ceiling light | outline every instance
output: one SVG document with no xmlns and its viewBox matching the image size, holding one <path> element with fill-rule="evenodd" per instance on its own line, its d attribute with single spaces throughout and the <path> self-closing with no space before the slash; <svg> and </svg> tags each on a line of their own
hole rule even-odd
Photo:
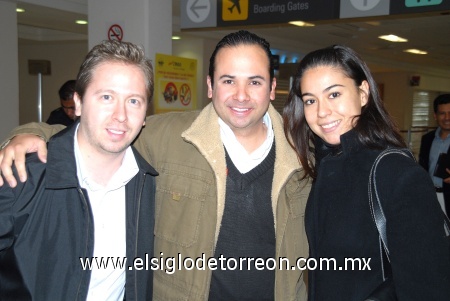
<svg viewBox="0 0 450 301">
<path fill-rule="evenodd" d="M 426 51 L 421 50 L 417 49 L 409 49 L 402 51 L 405 52 L 415 54 L 420 54 L 425 55 L 423 54 L 428 54 L 428 52 Z"/>
<path fill-rule="evenodd" d="M 383 35 L 378 37 L 381 39 L 382 39 L 392 42 L 407 42 L 408 40 L 392 34 L 388 34 L 390 35 Z"/>
<path fill-rule="evenodd" d="M 84 20 L 76 20 L 75 23 L 80 25 L 84 25 L 88 24 L 88 21 Z"/>
<path fill-rule="evenodd" d="M 176 35 L 172 36 L 172 40 L 179 40 L 182 38 L 179 36 L 174 36 Z"/>
<path fill-rule="evenodd" d="M 292 21 L 290 22 L 289 23 L 289 24 L 297 26 L 306 27 L 310 27 L 315 26 L 314 24 L 302 21 Z"/>
<path fill-rule="evenodd" d="M 16 12 L 20 13 L 25 12 L 25 9 L 21 8 L 18 8 L 17 6 L 16 11 Z"/>
</svg>

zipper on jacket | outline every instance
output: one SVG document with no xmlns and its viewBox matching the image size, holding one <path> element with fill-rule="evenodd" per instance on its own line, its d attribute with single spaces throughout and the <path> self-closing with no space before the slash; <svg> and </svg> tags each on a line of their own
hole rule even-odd
<svg viewBox="0 0 450 301">
<path fill-rule="evenodd" d="M 87 209 L 87 219 L 86 238 L 86 242 L 84 255 L 88 254 L 87 253 L 88 245 L 87 239 L 88 241 L 89 234 L 89 230 L 91 222 L 90 217 L 90 210 L 91 210 L 85 195 L 84 194 L 82 189 L 81 188 L 77 188 L 78 191 L 83 202 Z M 78 286 L 77 294 L 76 298 L 78 301 L 78 299 L 80 295 L 81 284 L 84 277 L 82 272 L 82 276 Z"/>
</svg>

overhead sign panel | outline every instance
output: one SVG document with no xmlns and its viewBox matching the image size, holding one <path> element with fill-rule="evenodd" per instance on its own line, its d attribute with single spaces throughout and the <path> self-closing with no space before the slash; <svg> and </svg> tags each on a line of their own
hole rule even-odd
<svg viewBox="0 0 450 301">
<path fill-rule="evenodd" d="M 290 21 L 314 21 L 389 15 L 402 14 L 412 14 L 426 12 L 450 10 L 450 0 L 333 0 L 215 0 L 181 0 L 181 29 L 198 28 L 240 26 L 245 26 L 286 23 Z"/>
<path fill-rule="evenodd" d="M 363 17 L 372 16 L 389 15 L 389 8 L 390 0 L 340 0 L 340 13 L 339 18 L 346 18 Z"/>
<path fill-rule="evenodd" d="M 270 24 L 283 23 L 294 20 L 302 20 L 304 21 L 322 19 L 331 19 L 335 17 L 340 7 L 336 4 L 326 0 L 298 0 L 294 1 L 256 0 L 222 0 L 220 6 L 222 10 L 218 12 L 217 27 L 230 26 Z"/>
</svg>

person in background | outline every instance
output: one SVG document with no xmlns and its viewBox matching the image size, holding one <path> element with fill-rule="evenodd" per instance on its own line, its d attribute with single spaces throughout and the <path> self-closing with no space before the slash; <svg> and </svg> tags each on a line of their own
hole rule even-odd
<svg viewBox="0 0 450 301">
<path fill-rule="evenodd" d="M 450 162 L 450 94 L 442 94 L 435 99 L 433 105 L 434 113 L 434 117 L 438 125 L 437 129 L 429 132 L 422 136 L 421 140 L 419 156 L 419 162 L 421 166 L 427 170 L 434 184 L 437 196 L 443 211 L 448 215 L 450 212 L 450 169 L 443 178 L 435 176 L 435 171 L 439 156 L 443 153 L 448 155 L 448 162 Z M 445 166 L 446 168 L 450 168 L 450 166 Z"/>
<path fill-rule="evenodd" d="M 51 138 L 48 144 L 48 163 L 41 163 L 35 154 L 27 157 L 27 172 L 30 180 L 13 188 L 6 186 L 0 187 L 0 300 L 115 300 L 120 301 L 125 300 L 152 300 L 152 269 L 135 270 L 132 263 L 135 258 L 145 258 L 146 254 L 153 254 L 154 205 L 155 197 L 155 177 L 157 173 L 130 145 L 144 126 L 147 106 L 153 95 L 153 69 L 142 48 L 130 43 L 114 41 L 106 41 L 92 48 L 81 66 L 78 74 L 74 97 L 76 115 L 80 117 L 74 124 Z"/>
<path fill-rule="evenodd" d="M 368 192 L 369 175 L 376 157 L 386 148 L 406 148 L 405 144 L 392 118 L 385 109 L 377 89 L 377 85 L 365 62 L 350 48 L 338 45 L 310 52 L 300 61 L 283 113 L 286 134 L 296 151 L 304 169 L 314 180 L 307 205 L 305 219 L 311 258 L 331 258 L 336 263 L 335 267 L 311 270 L 308 274 L 308 285 L 309 301 L 363 301 L 384 282 L 379 234 L 371 213 Z M 376 175 L 378 193 L 386 220 L 387 236 L 391 273 L 389 277 L 395 289 L 398 300 L 450 300 L 450 242 L 444 230 L 444 216 L 439 207 L 430 177 L 412 158 L 398 154 L 392 154 L 384 157 L 379 163 Z M 356 265 L 349 266 L 349 261 Z"/>
<path fill-rule="evenodd" d="M 75 108 L 74 97 L 76 80 L 67 80 L 61 87 L 58 92 L 61 106 L 51 112 L 49 117 L 45 123 L 52 124 L 61 124 L 67 126 L 71 125 L 74 121 L 76 117 L 75 112 Z"/>
<path fill-rule="evenodd" d="M 296 260 L 309 257 L 303 217 L 310 186 L 293 150 L 284 136 L 282 118 L 270 103 L 275 97 L 276 82 L 269 42 L 252 33 L 244 30 L 228 34 L 218 43 L 210 58 L 207 80 L 208 96 L 213 101 L 199 112 L 176 112 L 147 116 L 146 125 L 134 145 L 159 172 L 157 179 L 155 242 L 155 256 L 163 262 L 168 258 L 176 258 L 176 269 L 166 271 L 159 269 L 154 272 L 154 300 L 306 300 L 306 288 L 303 278 L 304 272 Z M 2 172 L 12 185 L 16 178 L 8 171 L 14 157 L 22 180 L 26 180 L 23 164 L 26 150 L 38 151 L 45 156 L 45 143 L 38 137 L 31 135 L 19 135 L 0 154 Z M 39 130 L 27 124 L 14 133 L 35 133 L 47 138 L 59 127 L 40 124 Z M 205 261 L 202 268 L 184 268 L 182 264 L 198 258 L 215 259 L 218 265 L 212 267 Z M 223 266 L 216 260 L 222 258 Z M 254 261 L 262 263 L 258 268 Z"/>
</svg>

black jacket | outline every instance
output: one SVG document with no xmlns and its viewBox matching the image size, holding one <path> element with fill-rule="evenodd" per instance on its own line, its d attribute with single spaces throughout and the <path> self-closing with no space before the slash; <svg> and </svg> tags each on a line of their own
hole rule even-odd
<svg viewBox="0 0 450 301">
<path fill-rule="evenodd" d="M 28 176 L 27 181 L 12 189 L 5 185 L 0 188 L 0 300 L 86 300 L 91 272 L 81 268 L 80 258 L 89 258 L 93 257 L 94 237 L 93 218 L 87 192 L 79 186 L 74 151 L 74 135 L 77 123 L 52 137 L 48 146 L 48 164 L 41 163 L 35 154 L 28 156 L 26 164 Z M 126 186 L 126 244 L 127 266 L 131 266 L 134 258 L 139 257 L 144 259 L 153 256 L 155 178 L 157 172 L 133 149 L 140 171 Z M 153 274 L 150 269 L 138 270 L 126 268 L 126 285 L 125 292 L 127 300 L 152 300 L 152 282 Z"/>
<path fill-rule="evenodd" d="M 307 233 L 310 246 L 310 257 L 316 258 L 320 264 L 320 258 L 334 258 L 336 262 L 336 270 L 332 264 L 328 271 L 325 262 L 309 273 L 309 301 L 362 301 L 382 282 L 380 249 L 377 229 L 371 215 L 368 197 L 369 172 L 376 157 L 380 151 L 366 148 L 357 140 L 355 131 L 351 131 L 341 136 L 341 148 L 328 149 L 328 153 L 322 153 L 317 178 L 313 186 L 307 205 L 305 219 Z M 395 154 L 384 157 L 378 166 L 376 177 L 378 190 L 387 222 L 387 233 L 393 277 L 399 300 L 450 300 L 450 240 L 445 237 L 443 224 L 444 220 L 430 177 L 414 160 L 400 155 Z M 345 266 L 345 258 L 360 259 L 361 266 L 355 261 L 354 271 L 349 260 Z"/>
<path fill-rule="evenodd" d="M 436 134 L 436 130 L 429 132 L 421 137 L 421 142 L 419 156 L 419 164 L 428 172 L 430 167 L 429 166 L 429 158 L 432 145 L 434 139 Z M 446 210 L 447 214 L 450 214 L 450 184 L 443 183 L 443 190 Z M 450 147 L 447 151 L 447 154 L 450 155 Z"/>
<path fill-rule="evenodd" d="M 46 122 L 46 123 L 51 124 L 61 124 L 67 126 L 68 126 L 74 123 L 74 120 L 68 117 L 67 115 L 62 107 L 59 107 L 51 112 L 49 117 Z"/>
</svg>

